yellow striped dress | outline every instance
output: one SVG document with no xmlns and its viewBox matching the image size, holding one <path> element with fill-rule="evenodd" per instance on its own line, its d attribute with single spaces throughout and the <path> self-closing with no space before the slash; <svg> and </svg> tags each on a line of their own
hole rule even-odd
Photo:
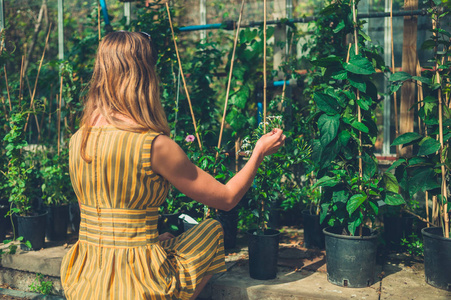
<svg viewBox="0 0 451 300">
<path fill-rule="evenodd" d="M 169 185 L 165 179 L 152 171 L 151 162 L 151 152 L 152 142 L 158 134 L 153 132 L 137 133 L 120 130 L 112 126 L 92 127 L 86 150 L 93 162 L 87 163 L 80 157 L 80 150 L 82 131 L 75 132 L 70 142 L 70 173 L 73 186 L 81 207 L 81 221 L 78 241 L 63 258 L 61 269 L 61 280 L 67 299 L 189 299 L 204 276 L 226 271 L 224 257 L 223 234 L 221 225 L 215 220 L 206 220 L 176 238 L 162 242 L 158 241 L 157 223 L 159 206 L 165 201 Z"/>
</svg>

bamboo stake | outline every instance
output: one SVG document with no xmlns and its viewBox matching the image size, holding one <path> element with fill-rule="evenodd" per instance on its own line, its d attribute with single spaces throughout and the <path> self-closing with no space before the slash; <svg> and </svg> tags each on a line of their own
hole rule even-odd
<svg viewBox="0 0 451 300">
<path fill-rule="evenodd" d="M 268 1 L 264 0 L 264 13 L 263 34 L 264 38 L 263 39 L 263 79 L 264 83 L 263 90 L 263 129 L 264 135 L 266 132 L 266 111 L 267 83 L 266 64 L 267 50 L 266 52 L 267 36 L 267 2 Z M 261 216 L 265 216 L 264 215 L 265 209 L 265 201 L 261 199 Z M 267 226 L 266 222 L 263 217 L 263 230 L 266 230 Z"/>
<path fill-rule="evenodd" d="M 38 72 L 36 78 L 32 96 L 31 97 L 30 110 L 32 107 L 34 112 L 35 112 L 34 107 L 34 99 L 36 91 L 40 72 L 45 54 L 48 43 L 49 37 L 51 30 L 52 25 L 50 22 L 49 29 L 46 39 L 43 52 L 38 69 Z M 24 131 L 26 131 L 30 113 L 28 113 L 27 118 L 24 129 Z"/>
<path fill-rule="evenodd" d="M 7 76 L 6 65 L 4 65 L 4 70 L 6 86 L 7 90 L 8 100 L 9 104 L 10 112 L 12 111 L 12 107 L 10 95 L 8 80 Z"/>
<path fill-rule="evenodd" d="M 242 2 L 239 16 L 237 28 L 236 32 L 235 37 L 232 54 L 228 81 L 226 93 L 226 97 L 224 107 L 221 125 L 220 130 L 219 138 L 217 147 L 218 149 L 221 147 L 222 138 L 225 121 L 230 90 L 232 78 L 233 69 L 236 50 L 239 35 L 244 5 L 245 0 L 242 0 Z M 216 161 L 218 158 L 219 154 L 219 150 L 218 150 L 216 154 Z"/>
<path fill-rule="evenodd" d="M 391 43 L 391 53 L 392 67 L 391 69 L 392 73 L 395 73 L 394 51 L 393 28 L 393 0 L 390 0 L 390 23 Z M 394 103 L 395 123 L 395 138 L 397 138 L 399 134 L 399 126 L 398 113 L 397 96 L 397 92 L 394 92 Z M 397 156 L 399 156 L 399 146 L 395 146 Z"/>
<path fill-rule="evenodd" d="M 354 31 L 355 53 L 357 55 L 359 54 L 358 41 L 357 24 L 357 20 L 356 7 L 355 0 L 353 0 L 353 9 L 352 7 L 353 13 Z M 361 148 L 362 144 L 362 134 L 360 130 L 359 131 L 359 148 L 358 152 L 359 158 L 359 177 L 360 181 L 362 180 L 363 176 L 363 171 L 362 152 Z M 362 121 L 361 110 L 360 106 L 357 104 L 358 123 Z M 363 232 L 363 225 L 362 223 L 359 227 L 359 236 L 362 236 Z M 356 89 L 356 101 L 358 101 L 360 97 L 359 91 L 360 90 Z M 360 182 L 359 184 L 359 189 L 361 192 L 363 188 Z"/>
<path fill-rule="evenodd" d="M 62 102 L 63 84 L 63 75 L 61 75 L 60 80 L 60 91 L 58 105 L 57 112 L 58 110 L 57 117 L 57 133 L 58 131 L 57 138 L 58 138 L 57 145 L 57 152 L 59 156 L 60 154 L 60 148 L 61 130 L 61 114 Z"/>
<path fill-rule="evenodd" d="M 101 28 L 100 13 L 101 8 L 100 7 L 100 3 L 98 0 L 98 39 L 100 42 L 101 38 Z"/>
<path fill-rule="evenodd" d="M 25 55 L 22 55 L 22 59 L 20 73 L 19 96 L 19 107 L 21 103 L 21 102 L 23 98 L 23 85 L 24 71 L 24 67 Z"/>
<path fill-rule="evenodd" d="M 263 92 L 263 119 L 262 117 L 263 123 L 263 132 L 266 133 L 266 116 L 267 102 L 266 104 L 267 98 L 267 76 L 266 72 L 267 66 L 266 62 L 267 54 L 266 43 L 267 45 L 267 2 L 268 1 L 264 0 L 264 14 L 263 33 L 264 37 L 263 44 L 263 77 L 264 81 Z"/>
<path fill-rule="evenodd" d="M 199 147 L 199 148 L 202 152 L 202 147 L 197 128 L 196 120 L 194 114 L 192 106 L 191 101 L 186 83 L 185 78 L 183 71 L 176 40 L 171 17 L 169 6 L 167 2 L 165 3 L 166 7 L 169 21 L 173 40 L 177 57 L 179 66 L 184 87 L 189 105 L 190 110 L 193 122 L 193 124 Z"/>
</svg>

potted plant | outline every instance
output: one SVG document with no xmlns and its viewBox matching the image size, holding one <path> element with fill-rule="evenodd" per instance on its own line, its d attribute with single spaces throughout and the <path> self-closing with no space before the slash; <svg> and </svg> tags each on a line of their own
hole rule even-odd
<svg viewBox="0 0 451 300">
<path fill-rule="evenodd" d="M 320 219 L 322 223 L 327 218 L 328 227 L 324 229 L 328 280 L 335 285 L 354 287 L 365 287 L 374 283 L 374 269 L 375 265 L 378 233 L 374 229 L 374 223 L 379 213 L 380 204 L 397 205 L 404 203 L 403 199 L 398 193 L 399 185 L 388 173 L 380 174 L 374 152 L 377 130 L 374 112 L 379 100 L 376 87 L 371 80 L 376 68 L 384 71 L 385 67 L 378 48 L 364 45 L 369 39 L 360 29 L 363 23 L 356 20 L 355 1 L 332 2 L 322 10 L 318 19 L 319 27 L 324 30 L 318 34 L 323 35 L 324 48 L 334 47 L 334 54 L 324 56 L 322 51 L 318 51 L 311 62 L 322 75 L 314 79 L 316 83 L 312 90 L 312 95 L 318 109 L 313 120 L 317 125 L 318 135 L 313 142 L 313 157 L 317 165 L 316 174 L 317 181 L 314 186 L 322 187 Z M 349 34 L 354 35 L 354 41 L 348 44 L 344 43 Z"/>
<path fill-rule="evenodd" d="M 285 154 L 281 151 L 269 156 L 265 157 L 257 172 L 254 184 L 249 193 L 250 197 L 250 203 L 253 208 L 252 214 L 255 216 L 257 228 L 247 230 L 249 257 L 249 270 L 251 278 L 263 280 L 272 279 L 277 276 L 277 266 L 279 242 L 279 231 L 275 229 L 266 227 L 269 217 L 269 206 L 271 202 L 275 202 L 283 193 L 284 180 L 288 181 L 291 180 L 290 171 L 291 164 L 286 159 Z M 242 150 L 247 154 L 250 154 L 255 144 L 258 140 L 265 132 L 263 121 L 259 125 L 251 134 L 243 140 Z M 286 143 L 297 143 L 297 156 L 299 161 L 304 160 L 309 156 L 310 150 L 302 140 L 291 140 L 287 138 Z M 282 116 L 267 116 L 266 132 L 268 132 L 276 128 L 283 128 Z"/>
<path fill-rule="evenodd" d="M 43 184 L 41 185 L 43 202 L 48 212 L 47 217 L 46 236 L 51 241 L 60 241 L 66 239 L 69 220 L 69 204 L 77 201 L 72 188 L 69 172 L 68 162 L 68 149 L 63 147 L 63 150 L 58 154 L 50 150 L 46 150 L 42 152 L 41 169 L 41 173 Z"/>
<path fill-rule="evenodd" d="M 422 44 L 422 50 L 432 50 L 433 58 L 428 61 L 433 63 L 425 68 L 424 73 L 413 76 L 404 72 L 395 73 L 389 78 L 393 82 L 391 90 L 397 90 L 406 81 L 415 81 L 423 96 L 418 99 L 419 107 L 414 106 L 420 119 L 419 126 L 419 132 L 406 132 L 395 139 L 392 145 L 400 145 L 412 147 L 412 155 L 408 157 L 401 157 L 393 164 L 403 192 L 406 196 L 411 198 L 419 192 L 424 192 L 425 198 L 426 217 L 424 219 L 429 226 L 422 229 L 424 254 L 425 279 L 428 284 L 441 289 L 450 290 L 451 284 L 451 255 L 451 232 L 449 224 L 450 214 L 449 200 L 450 190 L 449 171 L 451 167 L 450 153 L 451 121 L 451 112 L 449 105 L 450 74 L 449 70 L 451 66 L 449 59 L 451 55 L 449 50 L 451 45 L 449 38 L 451 33 L 447 27 L 443 25 L 443 18 L 448 17 L 446 5 L 436 1 L 429 1 L 428 11 L 431 15 L 433 22 L 432 36 Z"/>
<path fill-rule="evenodd" d="M 18 235 L 22 236 L 24 240 L 31 242 L 26 244 L 21 244 L 22 250 L 37 250 L 44 247 L 45 239 L 46 216 L 47 212 L 39 210 L 39 205 L 38 200 L 40 193 L 38 180 L 39 176 L 37 170 L 36 163 L 30 156 L 26 156 L 27 152 L 23 149 L 27 144 L 24 135 L 24 126 L 29 112 L 25 111 L 17 111 L 10 114 L 9 125 L 9 130 L 3 139 L 5 143 L 6 156 L 9 160 L 6 172 L 3 172 L 7 180 L 10 190 L 9 200 L 10 204 L 10 208 L 9 215 L 14 214 L 17 220 L 17 225 Z M 16 236 L 16 231 L 13 235 Z"/>
</svg>

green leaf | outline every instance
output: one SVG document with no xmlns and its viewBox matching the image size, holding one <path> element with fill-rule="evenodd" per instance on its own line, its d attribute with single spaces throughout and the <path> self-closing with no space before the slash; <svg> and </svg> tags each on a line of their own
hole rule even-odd
<svg viewBox="0 0 451 300">
<path fill-rule="evenodd" d="M 320 140 L 323 147 L 325 147 L 336 137 L 338 130 L 340 122 L 340 115 L 330 116 L 326 114 L 323 114 L 318 120 L 318 127 L 320 131 L 320 136 L 321 134 Z"/>
<path fill-rule="evenodd" d="M 322 204 L 321 204 L 320 221 L 321 225 L 325 219 L 326 218 L 328 213 L 329 203 L 324 203 Z"/>
<path fill-rule="evenodd" d="M 436 45 L 435 41 L 433 40 L 427 40 L 422 44 L 421 49 L 424 50 L 433 49 Z"/>
<path fill-rule="evenodd" d="M 31 242 L 27 240 L 25 243 L 25 244 L 28 248 L 32 248 L 32 246 Z"/>
<path fill-rule="evenodd" d="M 366 200 L 367 196 L 362 194 L 356 194 L 351 197 L 348 202 L 346 208 L 350 216 L 351 215 L 359 208 L 362 203 Z"/>
<path fill-rule="evenodd" d="M 397 137 L 393 142 L 391 146 L 401 145 L 405 144 L 421 139 L 423 136 L 415 132 L 407 132 L 409 133 L 402 134 L 402 135 Z"/>
<path fill-rule="evenodd" d="M 317 182 L 311 187 L 314 188 L 318 186 L 329 187 L 337 186 L 336 185 L 341 181 L 335 177 L 330 177 L 326 175 L 317 180 Z"/>
<path fill-rule="evenodd" d="M 370 61 L 364 57 L 360 56 L 361 55 L 356 55 L 350 59 L 349 63 L 345 64 L 345 69 L 349 72 L 356 74 L 363 75 L 370 75 L 374 73 L 375 73 L 374 67 Z"/>
<path fill-rule="evenodd" d="M 338 24 L 336 28 L 334 29 L 333 30 L 334 33 L 338 33 L 340 31 L 344 28 L 345 28 L 345 24 L 343 20 L 341 20 Z"/>
<path fill-rule="evenodd" d="M 437 181 L 435 172 L 432 168 L 422 167 L 424 168 L 419 168 L 415 172 L 413 176 L 409 180 L 409 193 L 411 197 L 419 191 L 423 192 L 431 189 L 440 188 L 440 186 Z"/>
<path fill-rule="evenodd" d="M 436 152 L 440 149 L 441 143 L 436 140 L 430 137 L 426 137 L 421 143 L 421 145 L 418 151 L 418 155 L 420 156 L 424 156 L 432 154 Z"/>
<path fill-rule="evenodd" d="M 331 77 L 334 79 L 339 80 L 346 80 L 348 78 L 347 73 L 348 75 L 347 71 L 342 69 L 343 70 L 341 70 L 337 72 L 333 73 Z"/>
<path fill-rule="evenodd" d="M 348 197 L 349 197 L 347 192 L 343 190 L 339 191 L 334 191 L 332 197 L 333 204 L 334 203 L 340 202 L 342 203 L 346 203 L 348 201 Z"/>
<path fill-rule="evenodd" d="M 360 76 L 358 76 L 354 74 L 350 74 L 349 73 L 348 78 L 350 85 L 356 88 L 360 91 L 364 93 L 365 93 L 367 88 L 365 80 Z"/>
<path fill-rule="evenodd" d="M 397 167 L 405 162 L 406 162 L 406 160 L 402 158 L 399 159 L 392 164 L 387 170 L 387 172 L 389 172 L 393 169 L 396 169 Z"/>
<path fill-rule="evenodd" d="M 341 131 L 338 135 L 338 140 L 340 143 L 342 147 L 346 147 L 351 137 L 351 136 L 348 131 Z"/>
<path fill-rule="evenodd" d="M 357 121 L 355 121 L 351 123 L 351 126 L 355 128 L 360 131 L 365 132 L 363 133 L 368 133 L 369 131 L 368 127 L 362 123 Z"/>
<path fill-rule="evenodd" d="M 405 201 L 401 195 L 396 193 L 387 192 L 386 195 L 385 200 L 384 202 L 388 205 L 394 206 L 399 205 L 405 204 L 406 203 Z"/>
<path fill-rule="evenodd" d="M 391 73 L 389 80 L 392 81 L 403 81 L 411 79 L 412 77 L 411 75 L 405 72 L 397 72 L 392 74 Z"/>
<path fill-rule="evenodd" d="M 328 95 L 323 93 L 319 93 L 315 92 L 314 95 L 314 100 L 320 110 L 324 112 L 329 115 L 334 115 L 339 114 L 341 109 L 336 99 Z"/>
<path fill-rule="evenodd" d="M 328 67 L 332 65 L 338 64 L 341 60 L 341 58 L 334 55 L 331 55 L 327 57 L 311 61 L 312 64 L 316 66 L 324 67 Z"/>
<path fill-rule="evenodd" d="M 362 98 L 357 100 L 357 104 L 364 110 L 368 110 L 373 102 L 371 98 L 367 97 L 362 97 Z"/>
<path fill-rule="evenodd" d="M 369 201 L 369 203 L 374 212 L 375 215 L 377 216 L 379 213 L 379 206 L 375 203 L 371 201 Z"/>
<path fill-rule="evenodd" d="M 383 180 L 385 188 L 385 190 L 395 193 L 398 193 L 399 191 L 399 184 L 396 178 L 392 173 L 386 172 L 383 175 Z"/>
<path fill-rule="evenodd" d="M 229 103 L 234 105 L 241 109 L 245 109 L 247 102 L 248 98 L 245 92 L 240 91 L 236 93 L 232 95 L 231 95 Z"/>
<path fill-rule="evenodd" d="M 429 85 L 431 83 L 431 79 L 426 77 L 414 76 L 412 76 L 412 79 L 419 81 L 422 83 Z"/>
</svg>

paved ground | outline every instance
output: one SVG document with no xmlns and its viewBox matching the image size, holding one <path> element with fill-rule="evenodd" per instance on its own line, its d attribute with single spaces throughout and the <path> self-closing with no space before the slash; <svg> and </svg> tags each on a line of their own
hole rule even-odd
<svg viewBox="0 0 451 300">
<path fill-rule="evenodd" d="M 279 251 L 279 260 L 278 275 L 276 279 L 263 281 L 251 279 L 248 273 L 248 257 L 245 237 L 240 237 L 238 241 L 238 247 L 227 251 L 227 272 L 214 277 L 203 292 L 200 298 L 204 300 L 238 300 L 253 299 L 257 300 L 300 299 L 397 299 L 451 299 L 451 293 L 433 287 L 425 283 L 423 263 L 421 259 L 411 257 L 404 254 L 390 254 L 378 256 L 378 261 L 376 281 L 371 287 L 355 289 L 336 286 L 327 281 L 325 251 L 304 249 L 302 241 L 302 230 L 284 228 Z M 71 239 L 68 243 L 52 244 L 46 244 L 46 248 L 39 251 L 29 252 L 20 251 L 16 254 L 4 256 L 0 270 L 0 299 L 64 299 L 61 297 L 45 298 L 41 295 L 29 293 L 29 286 L 35 279 L 38 272 L 44 274 L 46 281 L 52 281 L 54 285 L 54 293 L 62 295 L 61 285 L 59 281 L 59 266 L 61 262 L 61 258 L 75 240 Z"/>
</svg>

